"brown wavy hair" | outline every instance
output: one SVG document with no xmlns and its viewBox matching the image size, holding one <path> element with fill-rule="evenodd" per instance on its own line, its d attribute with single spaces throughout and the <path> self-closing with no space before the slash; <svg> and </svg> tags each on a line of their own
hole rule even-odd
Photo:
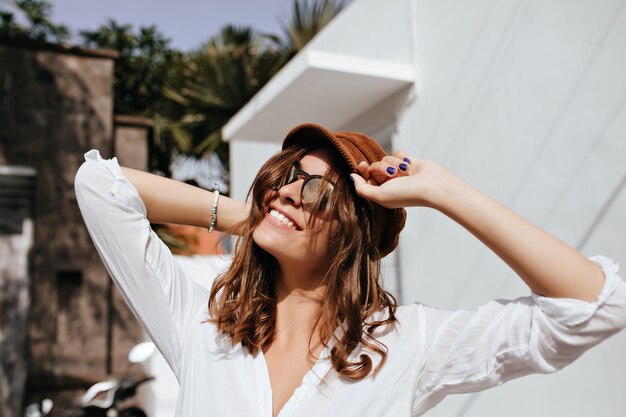
<svg viewBox="0 0 626 417">
<path fill-rule="evenodd" d="M 330 234 L 329 253 L 334 254 L 332 263 L 322 282 L 328 288 L 315 329 L 319 323 L 320 338 L 325 344 L 332 338 L 334 342 L 330 354 L 332 366 L 342 377 L 355 381 L 365 378 L 372 372 L 372 358 L 367 354 L 360 354 L 359 359 L 351 363 L 348 357 L 360 343 L 365 350 L 381 355 L 380 361 L 374 370 L 374 376 L 386 361 L 387 347 L 376 339 L 378 327 L 387 332 L 396 321 L 395 315 L 397 304 L 395 298 L 382 288 L 380 276 L 381 255 L 373 244 L 372 203 L 357 196 L 351 183 L 347 181 L 349 174 L 348 167 L 333 147 L 328 153 L 333 167 L 333 178 L 342 192 L 335 194 L 330 211 L 339 220 Z M 228 337 L 233 346 L 240 342 L 254 355 L 274 339 L 276 311 L 275 284 L 279 271 L 277 260 L 253 241 L 253 231 L 265 216 L 268 192 L 279 189 L 285 173 L 293 164 L 315 148 L 291 147 L 276 154 L 265 163 L 257 175 L 248 194 L 251 204 L 250 216 L 238 227 L 238 238 L 231 267 L 213 283 L 208 303 L 210 322 L 215 323 L 220 331 Z M 387 314 L 375 320 L 372 315 L 386 310 Z M 335 330 L 344 325 L 344 331 L 336 335 Z M 309 223 L 314 222 L 315 216 L 310 216 Z M 309 359 L 313 356 L 309 350 Z"/>
</svg>

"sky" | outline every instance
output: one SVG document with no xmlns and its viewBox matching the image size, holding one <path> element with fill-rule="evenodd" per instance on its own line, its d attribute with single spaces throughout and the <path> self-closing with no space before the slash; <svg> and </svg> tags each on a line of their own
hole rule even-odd
<svg viewBox="0 0 626 417">
<path fill-rule="evenodd" d="M 280 19 L 288 20 L 293 0 L 123 0 L 50 0 L 53 6 L 52 22 L 59 24 L 66 24 L 75 36 L 80 29 L 95 29 L 113 17 L 119 24 L 131 23 L 136 29 L 140 26 L 156 25 L 160 32 L 172 40 L 170 45 L 178 49 L 187 50 L 198 47 L 211 36 L 216 34 L 226 24 L 248 25 L 261 31 L 281 35 Z"/>
</svg>

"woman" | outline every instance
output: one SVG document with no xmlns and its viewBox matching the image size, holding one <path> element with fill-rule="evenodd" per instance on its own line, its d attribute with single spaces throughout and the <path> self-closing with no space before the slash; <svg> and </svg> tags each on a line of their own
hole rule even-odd
<svg viewBox="0 0 626 417">
<path fill-rule="evenodd" d="M 116 159 L 103 160 L 96 149 L 89 151 L 74 180 L 78 203 L 93 241 L 108 270 L 131 307 L 165 357 L 180 382 L 177 416 L 420 416 L 449 394 L 482 390 L 526 374 L 553 372 L 567 365 L 591 347 L 626 326 L 626 285 L 617 274 L 617 264 L 602 256 L 585 257 L 469 185 L 438 164 L 396 152 L 388 157 L 374 140 L 357 132 L 331 132 L 319 125 L 307 124 L 295 127 L 285 138 L 283 149 L 263 166 L 252 185 L 249 206 L 198 188 L 119 166 Z M 408 206 L 424 206 L 439 210 L 469 230 L 513 268 L 532 290 L 531 296 L 487 303 L 476 310 L 445 311 L 417 303 L 401 306 L 380 286 L 380 259 L 395 248 Z M 230 268 L 207 289 L 191 280 L 150 228 L 149 221 L 198 225 L 241 235 Z"/>
</svg>

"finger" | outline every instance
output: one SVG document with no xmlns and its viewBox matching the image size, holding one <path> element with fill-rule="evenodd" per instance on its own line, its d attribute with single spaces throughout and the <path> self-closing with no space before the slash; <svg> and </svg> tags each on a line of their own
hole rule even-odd
<svg viewBox="0 0 626 417">
<path fill-rule="evenodd" d="M 395 167 L 397 170 L 397 176 L 404 176 L 410 174 L 410 164 L 400 158 L 394 156 L 386 155 L 382 160 L 382 162 L 385 162 L 391 166 Z"/>
<path fill-rule="evenodd" d="M 351 174 L 351 178 L 352 178 L 357 195 L 371 201 L 378 203 L 377 199 L 378 195 L 378 186 L 373 185 L 366 182 L 364 178 L 357 174 Z"/>
<path fill-rule="evenodd" d="M 393 156 L 403 160 L 408 163 L 411 163 L 413 158 L 406 152 L 405 151 L 401 149 L 396 149 L 392 154 Z"/>
<path fill-rule="evenodd" d="M 396 177 L 398 173 L 398 168 L 384 161 L 374 162 L 370 167 L 369 170 L 370 177 L 374 179 L 378 184 L 381 184 L 392 178 Z"/>
<path fill-rule="evenodd" d="M 364 159 L 357 164 L 357 173 L 367 181 L 367 179 L 368 181 L 370 176 L 369 171 L 369 164 Z"/>
<path fill-rule="evenodd" d="M 364 160 L 358 163 L 357 168 L 357 173 L 363 177 L 366 181 L 368 184 L 375 185 L 379 185 L 379 183 L 370 175 L 369 170 L 370 166 L 368 162 Z"/>
<path fill-rule="evenodd" d="M 413 168 L 414 168 L 416 163 L 419 161 L 419 158 L 410 155 L 405 152 L 406 151 L 400 150 L 395 150 L 392 155 L 400 159 L 404 162 L 409 165 L 409 172 L 413 172 Z"/>
</svg>

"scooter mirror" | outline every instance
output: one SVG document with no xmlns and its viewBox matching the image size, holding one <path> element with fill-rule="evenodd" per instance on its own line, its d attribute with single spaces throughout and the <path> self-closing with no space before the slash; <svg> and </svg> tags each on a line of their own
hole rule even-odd
<svg viewBox="0 0 626 417">
<path fill-rule="evenodd" d="M 42 401 L 41 406 L 42 412 L 44 416 L 48 414 L 51 410 L 53 406 L 53 401 L 50 399 L 47 398 Z"/>
<path fill-rule="evenodd" d="M 140 363 L 145 361 L 153 355 L 156 349 L 154 343 L 150 342 L 143 342 L 134 346 L 129 353 L 128 358 L 129 362 L 134 363 Z"/>
</svg>

